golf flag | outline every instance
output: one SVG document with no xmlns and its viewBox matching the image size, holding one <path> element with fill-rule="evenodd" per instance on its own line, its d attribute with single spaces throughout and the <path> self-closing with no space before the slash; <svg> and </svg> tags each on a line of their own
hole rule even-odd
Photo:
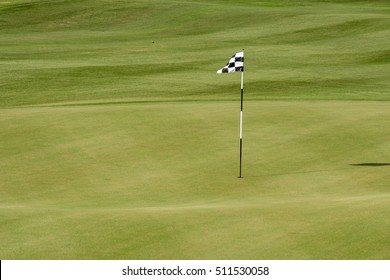
<svg viewBox="0 0 390 280">
<path fill-rule="evenodd" d="M 239 72 L 239 71 L 243 72 L 244 70 L 244 52 L 242 51 L 233 55 L 229 61 L 226 65 L 226 66 L 217 71 L 217 74 L 228 73 Z"/>
<path fill-rule="evenodd" d="M 242 157 L 243 135 L 243 106 L 244 84 L 244 50 L 240 51 L 242 52 L 238 52 L 232 56 L 228 63 L 227 62 L 226 66 L 217 71 L 217 74 L 230 73 L 237 72 L 241 72 L 241 99 L 240 120 L 240 161 L 239 178 L 242 178 Z"/>
</svg>

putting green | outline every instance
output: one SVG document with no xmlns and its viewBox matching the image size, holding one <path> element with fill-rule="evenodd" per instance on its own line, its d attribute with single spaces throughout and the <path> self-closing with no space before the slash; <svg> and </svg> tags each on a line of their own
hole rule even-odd
<svg viewBox="0 0 390 280">
<path fill-rule="evenodd" d="M 388 230 L 390 223 L 388 183 L 389 179 L 389 142 L 387 137 L 390 117 L 389 104 L 377 102 L 313 101 L 251 101 L 244 104 L 244 179 L 238 179 L 238 118 L 239 102 L 167 102 L 38 107 L 7 109 L 1 111 L 0 125 L 2 129 L 1 152 L 1 222 L 2 258 L 53 259 L 237 259 L 387 259 L 389 255 Z"/>
</svg>

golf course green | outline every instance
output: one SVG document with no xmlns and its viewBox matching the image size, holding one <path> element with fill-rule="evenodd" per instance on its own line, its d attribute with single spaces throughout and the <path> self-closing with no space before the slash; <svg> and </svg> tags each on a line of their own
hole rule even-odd
<svg viewBox="0 0 390 280">
<path fill-rule="evenodd" d="M 110 0 L 0 0 L 0 259 L 305 259 L 390 259 L 390 5 L 389 1 L 239 0 L 138 0 L 132 1 Z M 245 48 L 243 146 L 242 178 L 238 178 L 239 165 L 240 73 L 217 75 L 216 71 L 224 66 L 232 55 Z"/>
</svg>

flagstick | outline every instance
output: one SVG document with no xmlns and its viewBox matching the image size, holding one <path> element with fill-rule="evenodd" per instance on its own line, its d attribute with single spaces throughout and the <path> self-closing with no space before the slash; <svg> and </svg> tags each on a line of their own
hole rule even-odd
<svg viewBox="0 0 390 280">
<path fill-rule="evenodd" d="M 241 75 L 241 102 L 240 119 L 240 165 L 239 178 L 242 178 L 242 135 L 243 117 L 243 95 L 244 89 L 243 85 L 244 79 L 244 73 L 242 70 Z"/>
<path fill-rule="evenodd" d="M 242 178 L 242 137 L 243 131 L 242 133 L 243 119 L 243 103 L 244 81 L 244 48 L 242 51 L 242 55 L 241 57 L 241 53 L 237 53 L 231 57 L 231 58 L 225 67 L 217 71 L 217 74 L 229 73 L 241 71 L 241 100 L 240 121 L 240 165 L 239 178 Z M 239 56 L 236 55 L 239 54 Z"/>
</svg>

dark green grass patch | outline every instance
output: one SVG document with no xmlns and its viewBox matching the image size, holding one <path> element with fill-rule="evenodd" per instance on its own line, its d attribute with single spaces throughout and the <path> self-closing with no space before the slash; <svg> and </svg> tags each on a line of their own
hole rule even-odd
<svg viewBox="0 0 390 280">
<path fill-rule="evenodd" d="M 207 99 L 223 98 L 231 100 L 236 94 L 237 76 L 216 76 L 215 71 L 223 66 L 233 53 L 244 48 L 246 52 L 246 70 L 245 81 L 248 97 L 254 99 L 322 99 L 389 100 L 389 71 L 388 54 L 390 17 L 388 7 L 380 2 L 341 2 L 333 3 L 321 1 L 202 1 L 195 2 L 161 1 L 86 1 L 10 1 L 2 5 L 0 11 L 1 29 L 0 50 L 0 106 L 115 99 L 123 100 L 154 99 Z"/>
</svg>

